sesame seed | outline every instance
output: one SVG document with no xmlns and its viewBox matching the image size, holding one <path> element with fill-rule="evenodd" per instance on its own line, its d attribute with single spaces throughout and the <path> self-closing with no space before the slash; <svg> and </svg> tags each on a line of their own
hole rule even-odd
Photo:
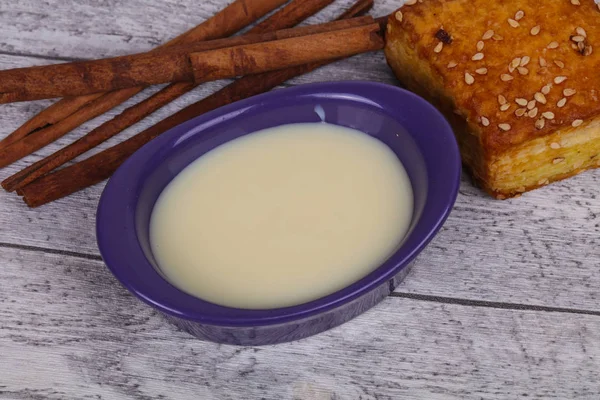
<svg viewBox="0 0 600 400">
<path fill-rule="evenodd" d="M 512 73 L 514 72 L 515 69 L 516 68 L 511 65 L 513 64 L 509 64 L 508 69 L 509 72 Z"/>
<path fill-rule="evenodd" d="M 547 66 L 547 62 L 544 58 L 540 56 L 539 59 L 539 63 L 541 67 L 545 67 Z"/>
<path fill-rule="evenodd" d="M 592 55 L 593 49 L 591 45 L 587 45 L 584 49 L 583 55 L 586 56 Z"/>
<path fill-rule="evenodd" d="M 553 159 L 552 163 L 555 165 L 561 163 L 565 161 L 565 158 L 560 157 L 558 158 Z"/>
<path fill-rule="evenodd" d="M 478 61 L 483 59 L 484 58 L 484 54 L 480 52 L 481 53 L 476 53 L 472 58 L 473 61 Z"/>
<path fill-rule="evenodd" d="M 509 25 L 513 27 L 514 28 L 516 28 L 520 26 L 519 22 L 511 18 L 509 18 L 508 21 Z"/>
<path fill-rule="evenodd" d="M 576 95 L 576 90 L 574 89 L 568 88 L 563 90 L 563 94 L 565 97 L 569 97 L 574 95 L 575 93 Z"/>
<path fill-rule="evenodd" d="M 498 34 L 494 34 L 492 37 L 493 40 L 498 41 L 502 41 L 504 39 L 503 36 L 502 36 Z"/>
<path fill-rule="evenodd" d="M 565 76 L 558 76 L 554 78 L 554 83 L 556 84 L 560 84 L 567 80 L 567 77 Z"/>
<path fill-rule="evenodd" d="M 542 94 L 547 95 L 550 93 L 552 85 L 550 84 L 548 84 L 543 87 L 542 86 L 541 92 Z"/>
<path fill-rule="evenodd" d="M 574 5 L 579 5 L 581 4 L 579 0 L 571 0 L 571 4 Z"/>
<path fill-rule="evenodd" d="M 560 144 L 555 142 L 553 142 L 550 144 L 550 148 L 554 149 L 558 149 L 561 148 Z"/>
<path fill-rule="evenodd" d="M 530 30 L 530 34 L 534 36 L 538 35 L 539 34 L 541 29 L 540 25 L 536 25 Z"/>
<path fill-rule="evenodd" d="M 549 120 L 553 120 L 555 118 L 555 114 L 553 112 L 549 111 L 542 113 L 542 116 L 547 119 Z"/>
<path fill-rule="evenodd" d="M 498 126 L 501 130 L 505 131 L 509 131 L 511 129 L 511 125 L 506 123 L 502 123 L 504 124 L 499 124 Z"/>
<path fill-rule="evenodd" d="M 480 75 L 486 75 L 488 71 L 488 69 L 484 67 L 485 68 L 479 68 L 475 70 L 476 73 Z"/>
<path fill-rule="evenodd" d="M 575 43 L 571 43 L 572 50 L 573 49 L 577 51 L 579 51 L 579 48 L 577 44 Z"/>
<path fill-rule="evenodd" d="M 555 49 L 559 47 L 559 43 L 555 41 L 552 42 L 547 45 L 548 50 L 549 49 Z"/>
<path fill-rule="evenodd" d="M 583 42 L 585 41 L 585 37 L 584 37 L 580 35 L 574 35 L 576 36 L 571 36 L 571 40 L 576 43 Z"/>
<path fill-rule="evenodd" d="M 404 5 L 413 5 L 417 3 L 417 0 L 405 0 L 404 3 Z"/>
<path fill-rule="evenodd" d="M 540 92 L 536 92 L 534 96 L 535 100 L 542 104 L 546 104 L 547 102 L 546 98 L 544 94 Z"/>
<path fill-rule="evenodd" d="M 434 50 L 435 53 L 440 53 L 442 51 L 444 43 L 440 41 L 435 47 Z"/>
<path fill-rule="evenodd" d="M 523 116 L 526 112 L 527 111 L 526 108 L 519 108 L 515 111 L 515 115 L 518 117 L 519 117 Z"/>
<path fill-rule="evenodd" d="M 530 101 L 529 101 L 527 105 L 527 109 L 530 110 L 532 110 L 536 105 L 536 101 L 535 99 Z"/>
<path fill-rule="evenodd" d="M 529 70 L 527 68 L 523 67 L 518 67 L 517 70 L 519 73 L 519 74 L 523 75 L 527 75 L 529 72 Z"/>
<path fill-rule="evenodd" d="M 574 127 L 578 127 L 582 125 L 583 124 L 583 120 L 579 119 L 572 121 L 572 126 Z"/>
<path fill-rule="evenodd" d="M 585 49 L 585 43 L 583 42 L 578 42 L 577 45 L 577 49 L 580 51 L 584 51 Z"/>
<path fill-rule="evenodd" d="M 520 66 L 523 67 L 529 64 L 530 60 L 530 58 L 529 56 L 525 56 L 523 57 L 522 57 L 520 62 Z"/>
<path fill-rule="evenodd" d="M 515 15 L 514 19 L 518 21 L 522 19 L 523 18 L 525 14 L 524 11 L 520 10 L 515 14 Z"/>
<path fill-rule="evenodd" d="M 536 107 L 532 109 L 526 114 L 531 118 L 535 118 L 537 116 L 538 112 L 538 108 Z"/>
<path fill-rule="evenodd" d="M 517 57 L 513 59 L 510 64 L 512 67 L 516 68 L 520 65 L 521 61 L 521 58 L 519 57 Z"/>
<path fill-rule="evenodd" d="M 395 13 L 395 18 L 398 22 L 402 22 L 403 20 L 403 15 L 402 10 L 401 12 L 400 10 Z"/>
<path fill-rule="evenodd" d="M 523 106 L 527 106 L 528 102 L 526 99 L 522 98 L 516 98 L 515 101 L 518 105 Z"/>
<path fill-rule="evenodd" d="M 482 37 L 483 40 L 487 40 L 493 37 L 494 36 L 494 32 L 493 30 L 489 30 L 485 32 Z"/>
<path fill-rule="evenodd" d="M 507 74 L 502 74 L 501 76 L 501 80 L 506 82 L 509 81 L 510 81 L 514 79 L 511 75 Z"/>
<path fill-rule="evenodd" d="M 480 120 L 482 125 L 486 127 L 489 126 L 490 122 L 489 119 L 484 116 L 481 116 Z"/>
<path fill-rule="evenodd" d="M 549 183 L 549 180 L 547 179 L 542 179 L 538 181 L 538 185 L 541 185 L 539 186 L 545 185 Z"/>
<path fill-rule="evenodd" d="M 587 34 L 584 28 L 580 27 L 577 27 L 576 29 L 576 33 L 581 36 L 586 37 L 587 37 Z"/>
<path fill-rule="evenodd" d="M 565 98 L 560 99 L 557 103 L 557 107 L 560 108 L 564 107 L 567 101 L 567 99 Z"/>
<path fill-rule="evenodd" d="M 545 121 L 542 117 L 535 122 L 535 127 L 539 130 L 543 129 L 545 125 Z"/>
<path fill-rule="evenodd" d="M 563 69 L 565 66 L 565 65 L 562 61 L 558 60 L 554 60 L 554 62 L 559 68 Z"/>
<path fill-rule="evenodd" d="M 468 85 L 472 85 L 475 81 L 474 77 L 469 73 L 467 72 L 465 72 L 465 76 L 464 77 L 465 81 Z"/>
<path fill-rule="evenodd" d="M 476 47 L 478 52 L 481 52 L 483 49 L 485 45 L 483 41 L 478 41 L 477 45 Z"/>
<path fill-rule="evenodd" d="M 447 65 L 448 70 L 449 69 L 455 68 L 458 64 L 456 62 L 452 61 Z"/>
<path fill-rule="evenodd" d="M 510 108 L 510 104 L 504 104 L 500 106 L 500 110 L 503 112 L 508 110 Z"/>
<path fill-rule="evenodd" d="M 506 96 L 504 96 L 500 94 L 499 96 L 498 94 L 498 103 L 501 105 L 503 105 L 507 103 L 507 101 L 505 97 Z"/>
</svg>

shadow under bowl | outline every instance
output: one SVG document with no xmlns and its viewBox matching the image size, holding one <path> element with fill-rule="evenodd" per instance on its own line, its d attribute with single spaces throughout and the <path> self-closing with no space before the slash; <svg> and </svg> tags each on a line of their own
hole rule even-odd
<svg viewBox="0 0 600 400">
<path fill-rule="evenodd" d="M 168 320 L 184 330 L 200 338 L 221 343 L 244 345 L 264 345 L 300 339 L 340 325 L 370 308 L 389 295 L 408 272 L 413 260 L 437 233 L 451 211 L 458 192 L 461 166 L 459 151 L 452 130 L 442 115 L 431 105 L 413 93 L 393 86 L 370 82 L 353 81 L 311 84 L 273 91 L 234 103 L 193 119 L 167 132 L 143 147 L 127 160 L 110 179 L 101 197 L 97 214 L 97 240 L 102 257 L 112 273 L 129 291 L 165 315 Z M 398 250 L 383 264 L 365 277 L 343 289 L 319 299 L 292 307 L 264 310 L 237 309 L 213 304 L 179 290 L 162 276 L 152 254 L 149 238 L 149 225 L 151 213 L 157 198 L 168 183 L 183 169 L 199 157 L 223 143 L 256 131 L 284 124 L 322 121 L 315 111 L 316 106 L 322 106 L 326 122 L 356 129 L 375 137 L 389 146 L 402 162 L 410 178 L 414 193 L 414 213 L 409 231 Z"/>
</svg>

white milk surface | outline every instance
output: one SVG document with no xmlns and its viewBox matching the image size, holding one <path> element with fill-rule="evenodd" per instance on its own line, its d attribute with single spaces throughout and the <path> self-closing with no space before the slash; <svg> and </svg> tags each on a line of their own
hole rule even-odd
<svg viewBox="0 0 600 400">
<path fill-rule="evenodd" d="M 152 213 L 150 228 L 152 251 L 165 277 L 175 286 L 192 295 L 220 305 L 250 309 L 265 309 L 296 305 L 328 295 L 360 279 L 375 269 L 395 251 L 409 227 L 413 210 L 413 192 L 407 173 L 396 156 L 385 144 L 359 131 L 325 123 L 306 123 L 285 125 L 250 134 L 222 145 L 201 157 L 183 170 L 162 192 Z"/>
</svg>

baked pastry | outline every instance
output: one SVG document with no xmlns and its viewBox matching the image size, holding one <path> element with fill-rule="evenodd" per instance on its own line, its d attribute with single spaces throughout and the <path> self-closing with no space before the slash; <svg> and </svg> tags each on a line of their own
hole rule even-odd
<svg viewBox="0 0 600 400">
<path fill-rule="evenodd" d="M 387 28 L 385 53 L 389 64 L 401 82 L 433 103 L 444 112 L 454 128 L 461 150 L 463 161 L 483 188 L 497 199 L 504 199 L 574 175 L 591 168 L 600 167 L 600 6 L 592 0 L 506 0 L 500 1 L 470 0 L 408 0 L 404 6 L 390 16 Z"/>
</svg>

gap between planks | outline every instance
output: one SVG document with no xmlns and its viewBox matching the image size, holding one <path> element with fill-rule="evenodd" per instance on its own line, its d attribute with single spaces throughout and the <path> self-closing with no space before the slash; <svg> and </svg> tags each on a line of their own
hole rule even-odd
<svg viewBox="0 0 600 400">
<path fill-rule="evenodd" d="M 600 317 L 600 311 L 571 308 L 521 304 L 519 303 L 498 302 L 439 296 L 400 292 L 392 292 L 390 297 L 437 303 L 458 305 L 470 307 L 490 308 L 497 309 L 524 311 L 549 312 L 554 313 L 574 314 L 596 316 Z M 101 256 L 91 254 L 26 245 L 0 242 L 0 248 L 5 248 L 50 254 L 67 256 L 94 261 L 103 261 Z"/>
<path fill-rule="evenodd" d="M 92 58 L 77 58 L 71 57 L 51 56 L 47 55 L 35 54 L 16 52 L 4 51 L 0 50 L 0 56 L 9 56 L 29 58 L 38 59 L 49 61 L 73 62 L 80 61 L 85 61 L 92 60 Z"/>
</svg>

